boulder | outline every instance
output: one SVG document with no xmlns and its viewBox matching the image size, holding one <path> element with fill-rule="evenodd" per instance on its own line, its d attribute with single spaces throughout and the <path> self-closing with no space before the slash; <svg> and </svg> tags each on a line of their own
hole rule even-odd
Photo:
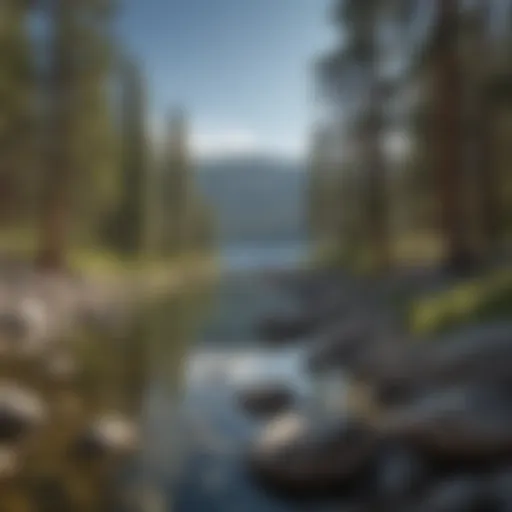
<svg viewBox="0 0 512 512">
<path fill-rule="evenodd" d="M 488 485 L 488 489 L 495 510 L 502 512 L 507 512 L 512 511 L 512 466 L 507 466 L 494 471 L 490 475 Z"/>
<path fill-rule="evenodd" d="M 48 414 L 48 409 L 46 405 L 36 394 L 13 383 L 0 383 L 0 441 L 8 443 L 21 440 L 44 423 Z"/>
<path fill-rule="evenodd" d="M 246 412 L 254 416 L 261 417 L 267 417 L 282 412 L 293 404 L 295 397 L 293 391 L 286 385 L 279 383 L 264 383 L 266 384 L 254 385 L 242 390 L 238 393 L 237 400 L 241 408 Z"/>
<path fill-rule="evenodd" d="M 4 483 L 6 479 L 7 480 L 19 475 L 19 472 L 22 466 L 21 461 L 21 457 L 18 449 L 14 446 L 2 446 L 0 449 L 0 482 Z"/>
<path fill-rule="evenodd" d="M 14 306 L 5 311 L 0 312 L 0 336 L 6 341 L 16 345 L 8 345 L 8 348 L 16 347 L 16 350 L 26 353 L 35 353 L 46 346 L 45 341 L 47 338 L 49 330 L 49 319 L 47 306 L 44 301 L 36 297 L 25 297 Z"/>
<path fill-rule="evenodd" d="M 512 405 L 507 397 L 494 388 L 458 386 L 443 390 L 437 389 L 430 392 L 406 405 L 394 409 L 382 420 L 382 433 L 394 439 L 398 439 L 409 444 L 434 460 L 451 463 L 483 463 L 497 461 L 512 457 Z"/>
<path fill-rule="evenodd" d="M 413 512 L 480 512 L 487 511 L 491 512 L 495 510 L 492 505 L 492 501 L 487 492 L 484 479 L 475 476 L 455 475 L 443 480 L 432 488 L 424 495 L 421 498 L 417 504 L 407 509 Z"/>
<path fill-rule="evenodd" d="M 375 463 L 374 472 L 374 493 L 378 498 L 395 503 L 401 503 L 407 500 L 408 502 L 418 494 L 428 483 L 431 473 L 430 467 L 425 460 L 417 451 L 403 443 L 392 442 L 383 444 Z"/>
<path fill-rule="evenodd" d="M 369 468 L 376 452 L 377 437 L 373 429 L 358 420 L 338 418 L 320 419 L 295 413 L 281 416 L 269 424 L 255 442 L 249 454 L 249 465 L 257 480 L 268 489 L 300 495 L 337 491 L 351 488 Z"/>
<path fill-rule="evenodd" d="M 322 325 L 322 318 L 315 314 L 307 312 L 271 317 L 262 322 L 260 326 L 261 335 L 265 339 L 271 342 L 282 342 L 291 341 L 311 335 L 318 328 Z"/>
<path fill-rule="evenodd" d="M 339 368 L 345 369 L 349 368 L 371 341 L 374 335 L 374 331 L 369 323 L 360 319 L 355 319 L 336 326 L 326 335 L 326 339 L 312 346 L 306 358 L 306 364 L 309 370 L 314 372 Z"/>
<path fill-rule="evenodd" d="M 471 328 L 462 330 L 455 335 L 451 334 L 435 341 L 430 350 L 424 350 L 423 359 L 424 357 L 423 373 L 425 378 L 438 383 L 449 384 L 479 381 L 483 383 L 501 383 L 505 385 L 512 384 L 512 323 L 502 325 L 493 325 L 475 326 Z"/>
<path fill-rule="evenodd" d="M 137 428 L 133 423 L 121 416 L 115 415 L 106 415 L 99 418 L 85 429 L 85 430 L 78 438 L 74 447 L 74 453 L 81 458 L 88 459 L 101 458 L 111 456 L 123 456 L 135 453 L 139 445 L 139 437 Z"/>
<path fill-rule="evenodd" d="M 425 390 L 460 385 L 469 385 L 478 383 L 484 386 L 495 385 L 508 390 L 512 384 L 512 330 L 504 326 L 489 326 L 472 329 L 464 330 L 456 335 L 451 334 L 438 339 L 415 344 L 406 342 L 400 343 L 376 344 L 368 349 L 352 368 L 356 377 L 371 384 L 375 389 L 378 397 L 383 404 L 403 403 Z"/>
</svg>

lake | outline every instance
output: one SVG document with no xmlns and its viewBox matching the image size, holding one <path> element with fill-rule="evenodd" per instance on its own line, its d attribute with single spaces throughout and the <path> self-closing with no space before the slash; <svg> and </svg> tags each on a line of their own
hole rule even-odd
<svg viewBox="0 0 512 512">
<path fill-rule="evenodd" d="M 255 242 L 221 248 L 220 253 L 220 261 L 223 269 L 226 273 L 242 271 L 273 269 L 284 269 L 296 266 L 305 260 L 308 254 L 308 247 L 306 241 L 294 241 L 283 243 L 275 243 L 271 245 L 265 245 Z"/>
</svg>

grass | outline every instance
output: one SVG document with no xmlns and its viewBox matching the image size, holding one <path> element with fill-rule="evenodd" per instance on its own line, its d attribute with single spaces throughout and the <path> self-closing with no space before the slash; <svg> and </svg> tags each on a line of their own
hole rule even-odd
<svg viewBox="0 0 512 512">
<path fill-rule="evenodd" d="M 467 324 L 497 319 L 512 317 L 512 270 L 491 271 L 483 276 L 469 280 L 443 290 L 418 297 L 412 292 L 403 292 L 400 296 L 392 297 L 393 308 L 399 312 L 411 332 L 420 336 L 427 336 L 440 333 Z M 422 267 L 435 265 L 443 259 L 443 245 L 438 233 L 402 233 L 393 237 L 391 250 L 394 264 L 399 267 L 417 266 Z M 368 250 L 364 251 L 353 245 L 342 251 L 336 245 L 325 245 L 317 249 L 313 256 L 313 262 L 320 265 L 349 268 L 356 274 L 367 274 L 372 267 L 371 255 Z"/>
<path fill-rule="evenodd" d="M 76 244 L 70 249 L 69 262 L 71 268 L 87 276 L 103 276 L 107 275 L 119 277 L 127 277 L 133 275 L 155 275 L 166 274 L 177 269 L 187 270 L 207 265 L 213 267 L 215 263 L 213 255 L 208 255 L 191 252 L 177 256 L 125 256 L 102 247 L 80 246 Z M 3 230 L 0 234 L 0 254 L 4 254 L 22 261 L 32 261 L 36 253 L 37 241 L 34 230 L 29 228 L 18 228 L 14 230 Z"/>
<path fill-rule="evenodd" d="M 397 234 L 391 238 L 390 249 L 392 265 L 406 267 L 432 265 L 442 261 L 444 248 L 439 234 L 430 232 L 408 232 Z M 318 245 L 311 257 L 313 264 L 326 266 L 345 267 L 357 274 L 369 274 L 378 266 L 378 260 L 368 247 L 361 243 L 348 244 L 342 248 L 337 244 L 328 242 Z"/>
<path fill-rule="evenodd" d="M 411 331 L 415 334 L 423 335 L 436 334 L 466 324 L 483 321 L 511 317 L 512 313 L 512 270 L 503 270 L 457 285 L 447 290 L 411 300 L 408 310 L 408 321 Z"/>
</svg>

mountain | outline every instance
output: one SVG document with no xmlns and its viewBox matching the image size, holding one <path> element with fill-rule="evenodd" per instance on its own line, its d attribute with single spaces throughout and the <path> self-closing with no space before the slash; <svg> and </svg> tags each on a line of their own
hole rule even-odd
<svg viewBox="0 0 512 512">
<path fill-rule="evenodd" d="M 301 240 L 304 236 L 306 174 L 303 164 L 287 159 L 263 155 L 231 157 L 199 162 L 196 167 L 196 177 L 199 187 L 216 214 L 219 239 L 222 244 L 231 244 L 251 242 L 276 242 Z"/>
</svg>

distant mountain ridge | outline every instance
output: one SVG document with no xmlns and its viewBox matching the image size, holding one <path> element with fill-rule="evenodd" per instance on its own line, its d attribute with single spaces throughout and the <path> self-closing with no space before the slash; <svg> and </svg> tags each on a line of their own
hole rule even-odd
<svg viewBox="0 0 512 512">
<path fill-rule="evenodd" d="M 306 176 L 304 164 L 300 162 L 268 155 L 251 155 L 249 156 L 234 156 L 201 161 L 196 164 L 196 177 L 199 186 L 208 201 L 212 206 L 216 216 L 218 233 L 221 244 L 231 244 L 251 242 L 269 243 L 287 241 L 296 241 L 304 238 Z"/>
</svg>

